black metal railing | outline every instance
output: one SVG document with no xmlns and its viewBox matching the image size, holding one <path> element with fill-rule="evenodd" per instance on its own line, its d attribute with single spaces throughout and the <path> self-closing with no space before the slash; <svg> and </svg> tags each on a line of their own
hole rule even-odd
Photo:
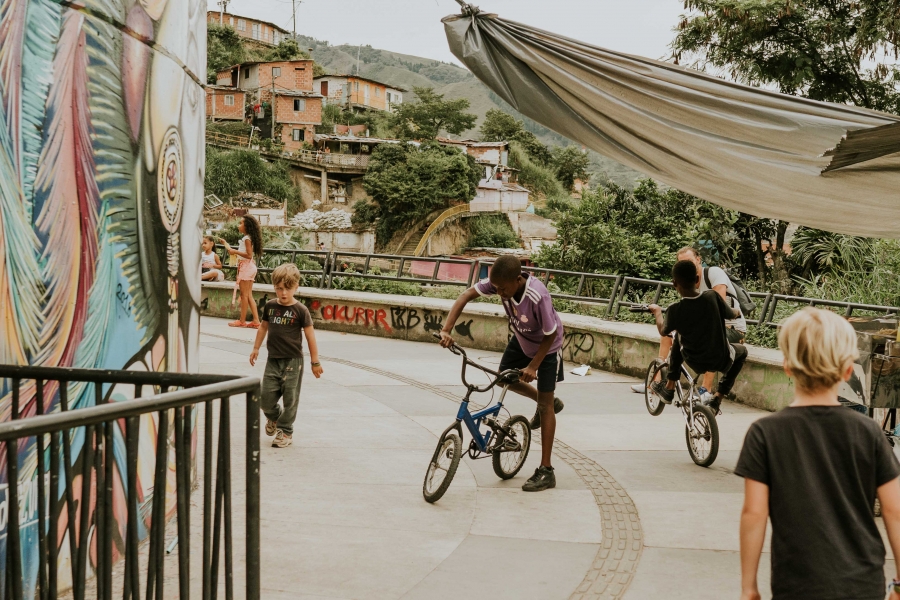
<svg viewBox="0 0 900 600">
<path fill-rule="evenodd" d="M 60 594 L 60 533 L 68 539 L 73 599 L 84 600 L 91 570 L 98 600 L 107 600 L 120 593 L 125 600 L 173 598 L 174 590 L 164 590 L 164 568 L 166 552 L 166 496 L 170 449 L 174 445 L 178 598 L 190 598 L 191 573 L 190 500 L 193 461 L 194 409 L 203 404 L 202 599 L 215 599 L 222 572 L 226 599 L 234 597 L 231 465 L 231 396 L 244 395 L 246 414 L 246 599 L 260 599 L 260 449 L 259 379 L 160 372 L 116 371 L 0 365 L 0 379 L 11 392 L 10 420 L 0 424 L 0 467 L 8 485 L 2 598 L 53 600 Z M 155 464 L 150 501 L 140 499 L 137 471 L 141 417 L 152 419 L 156 415 Z M 30 535 L 32 546 L 23 543 L 21 528 L 28 521 L 20 516 L 22 477 L 27 476 L 25 494 L 37 516 L 37 535 Z M 34 558 L 33 537 L 37 540 L 36 581 L 26 581 L 23 575 L 23 555 Z M 68 409 L 72 392 L 83 398 L 93 390 L 94 407 Z M 22 450 L 27 458 L 31 447 L 37 448 L 35 474 L 21 472 Z M 124 579 L 113 582 L 114 552 L 124 559 Z M 140 568 L 141 529 L 150 543 L 146 567 Z M 127 392 L 133 385 L 133 399 L 110 401 L 112 391 Z M 113 508 L 125 505 L 125 517 L 113 515 Z M 218 419 L 218 440 L 214 440 L 214 421 Z M 114 499 L 114 490 L 122 490 L 123 497 Z M 151 388 L 154 395 L 144 396 L 145 388 Z M 120 455 L 124 437 L 124 462 Z M 142 572 L 146 585 L 141 590 Z M 26 461 L 30 471 L 35 463 Z"/>
<path fill-rule="evenodd" d="M 267 249 L 263 254 L 290 255 L 288 262 L 295 262 L 303 275 L 313 277 L 316 285 L 311 287 L 335 288 L 335 279 L 340 277 L 392 281 L 427 285 L 472 286 L 495 259 L 478 259 L 472 260 L 435 257 L 417 257 L 400 255 Z M 609 274 L 576 272 L 536 267 L 524 267 L 527 271 L 540 278 L 545 284 L 556 283 L 563 291 L 551 291 L 552 298 L 605 306 L 601 316 L 607 319 L 617 319 L 623 309 L 648 302 L 659 302 L 667 292 L 674 290 L 671 282 Z M 900 308 L 894 307 L 757 292 L 748 292 L 758 305 L 757 310 L 745 320 L 750 324 L 777 328 L 776 311 L 785 304 L 838 308 L 848 317 L 861 313 L 892 315 L 900 314 Z M 259 268 L 261 273 L 270 273 L 272 269 Z M 310 268 L 311 260 L 317 264 L 317 268 Z"/>
</svg>

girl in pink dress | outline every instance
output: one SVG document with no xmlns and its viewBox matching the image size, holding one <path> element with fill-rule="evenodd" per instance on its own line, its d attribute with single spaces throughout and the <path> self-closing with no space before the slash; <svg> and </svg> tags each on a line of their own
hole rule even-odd
<svg viewBox="0 0 900 600">
<path fill-rule="evenodd" d="M 244 235 L 239 244 L 238 248 L 231 248 L 227 241 L 220 238 L 221 243 L 225 246 L 229 254 L 238 257 L 238 270 L 236 280 L 236 286 L 240 293 L 240 310 L 238 319 L 228 324 L 232 327 L 245 327 L 257 329 L 260 325 L 257 307 L 252 295 L 253 285 L 257 273 L 256 256 L 261 255 L 262 249 L 262 238 L 260 225 L 253 216 L 245 215 L 239 225 L 239 231 Z M 252 315 L 253 320 L 249 324 L 245 320 L 248 304 Z"/>
</svg>

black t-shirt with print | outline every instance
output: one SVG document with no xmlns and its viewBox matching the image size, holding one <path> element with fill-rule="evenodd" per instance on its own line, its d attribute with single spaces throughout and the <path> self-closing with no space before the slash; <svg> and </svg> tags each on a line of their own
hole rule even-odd
<svg viewBox="0 0 900 600">
<path fill-rule="evenodd" d="M 769 488 L 769 509 L 772 526 L 771 554 L 773 599 L 810 600 L 882 600 L 885 596 L 885 549 L 874 518 L 873 508 L 877 487 L 900 477 L 900 466 L 883 432 L 873 420 L 842 406 L 787 407 L 776 414 L 757 420 L 748 430 L 735 471 L 737 475 L 766 484 Z"/>
<path fill-rule="evenodd" d="M 267 346 L 269 358 L 297 358 L 302 356 L 303 341 L 302 334 L 303 329 L 313 324 L 312 318 L 306 306 L 298 302 L 288 306 L 280 305 L 277 300 L 268 301 L 263 309 L 262 320 L 268 323 L 268 335 Z"/>
<path fill-rule="evenodd" d="M 721 371 L 732 361 L 730 347 L 726 337 L 725 320 L 733 317 L 735 311 L 728 306 L 717 292 L 708 290 L 694 297 L 686 297 L 669 307 L 666 313 L 664 335 L 677 331 L 680 338 L 683 356 L 690 367 L 700 372 L 710 372 Z"/>
</svg>

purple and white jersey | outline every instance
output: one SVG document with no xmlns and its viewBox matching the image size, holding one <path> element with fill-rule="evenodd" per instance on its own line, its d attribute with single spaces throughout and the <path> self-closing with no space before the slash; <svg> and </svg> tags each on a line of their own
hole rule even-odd
<svg viewBox="0 0 900 600">
<path fill-rule="evenodd" d="M 526 282 L 520 303 L 513 298 L 503 301 L 504 308 L 524 353 L 533 358 L 545 336 L 556 334 L 554 342 L 547 354 L 558 352 L 563 346 L 563 327 L 560 317 L 553 307 L 550 294 L 542 282 L 525 273 L 521 273 Z M 494 295 L 498 292 L 488 279 L 483 279 L 473 287 L 479 295 L 486 296 Z"/>
</svg>

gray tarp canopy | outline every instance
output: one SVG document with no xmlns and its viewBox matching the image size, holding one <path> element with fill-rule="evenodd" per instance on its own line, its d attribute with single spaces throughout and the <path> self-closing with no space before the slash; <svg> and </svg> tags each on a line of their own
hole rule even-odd
<svg viewBox="0 0 900 600">
<path fill-rule="evenodd" d="M 731 209 L 842 233 L 876 237 L 900 237 L 900 117 L 866 109 L 809 100 L 733 83 L 684 67 L 607 50 L 497 17 L 466 5 L 464 14 L 443 19 L 451 51 L 486 85 L 523 114 L 565 136 L 675 188 Z"/>
</svg>

